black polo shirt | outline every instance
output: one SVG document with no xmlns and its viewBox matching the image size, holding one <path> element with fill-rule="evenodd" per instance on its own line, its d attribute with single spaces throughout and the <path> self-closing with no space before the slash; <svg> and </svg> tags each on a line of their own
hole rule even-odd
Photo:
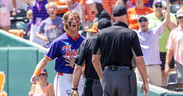
<svg viewBox="0 0 183 96">
<path fill-rule="evenodd" d="M 79 54 L 75 61 L 77 65 L 82 66 L 84 65 L 82 64 L 86 64 L 85 68 L 85 72 L 83 73 L 85 73 L 85 77 L 88 78 L 99 79 L 99 78 L 93 66 L 92 61 L 92 50 L 94 46 L 93 47 L 94 43 L 95 41 L 96 43 L 96 37 L 92 37 L 85 39 L 80 46 L 79 50 Z"/>
<path fill-rule="evenodd" d="M 139 41 L 137 34 L 133 30 L 129 29 L 127 25 L 125 23 L 119 22 L 114 24 L 113 25 L 113 26 L 106 28 L 100 31 L 99 35 L 97 36 L 97 40 L 94 46 L 95 46 L 92 53 L 95 54 L 97 54 L 100 49 L 101 58 L 101 62 L 103 66 L 108 66 L 112 65 L 121 66 L 130 66 L 128 67 L 132 68 L 132 60 L 133 54 L 132 50 L 133 50 L 135 54 L 133 55 L 139 56 L 143 56 L 143 54 L 140 46 Z"/>
</svg>

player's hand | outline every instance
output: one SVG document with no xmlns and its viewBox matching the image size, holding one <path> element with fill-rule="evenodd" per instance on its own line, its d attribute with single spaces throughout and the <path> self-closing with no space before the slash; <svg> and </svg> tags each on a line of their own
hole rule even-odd
<svg viewBox="0 0 183 96">
<path fill-rule="evenodd" d="M 72 90 L 72 96 L 79 96 L 79 95 L 78 91 L 74 90 Z"/>
<path fill-rule="evenodd" d="M 31 78 L 30 82 L 34 84 L 38 81 L 38 77 L 33 75 Z"/>
<path fill-rule="evenodd" d="M 144 83 L 141 88 L 142 92 L 143 92 L 144 96 L 148 96 L 149 88 L 148 82 L 147 84 Z"/>
<path fill-rule="evenodd" d="M 69 64 L 64 64 L 67 66 L 74 67 L 74 63 L 75 59 L 73 58 L 71 58 L 65 57 L 65 61 Z"/>
</svg>

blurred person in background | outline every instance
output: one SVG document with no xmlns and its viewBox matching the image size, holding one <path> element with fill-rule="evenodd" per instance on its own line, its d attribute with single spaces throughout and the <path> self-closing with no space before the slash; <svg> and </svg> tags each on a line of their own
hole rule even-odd
<svg viewBox="0 0 183 96">
<path fill-rule="evenodd" d="M 46 69 L 42 70 L 44 71 L 41 71 L 36 83 L 33 83 L 31 87 L 31 89 L 29 93 L 29 96 L 55 96 L 54 91 L 53 85 L 52 84 L 47 82 L 47 80 L 48 74 Z"/>
<path fill-rule="evenodd" d="M 130 8 L 133 7 L 135 6 L 132 6 L 132 1 L 130 0 L 117 0 L 116 4 L 114 5 L 120 4 L 125 5 L 128 10 Z"/>
<path fill-rule="evenodd" d="M 84 31 L 91 33 L 89 34 L 94 35 L 92 34 L 98 32 L 98 27 L 96 27 L 100 25 L 99 24 L 100 19 L 104 19 L 103 18 L 110 20 L 108 21 L 111 21 L 111 18 L 108 13 L 104 10 L 103 9 L 101 13 L 100 11 L 100 15 L 99 13 L 96 17 L 98 20 L 93 24 L 92 28 L 87 29 Z"/>
<path fill-rule="evenodd" d="M 153 5 L 153 2 L 156 0 L 145 0 L 146 3 L 145 4 L 146 7 L 151 7 L 152 9 Z M 132 6 L 134 7 L 136 4 L 135 5 L 135 0 L 129 0 L 132 2 L 131 5 Z"/>
<path fill-rule="evenodd" d="M 58 10 L 57 11 L 57 16 L 63 17 L 64 13 L 68 11 L 68 4 L 67 6 L 65 1 L 67 0 L 55 0 L 55 2 L 57 5 Z"/>
<path fill-rule="evenodd" d="M 172 58 L 173 57 L 175 61 L 176 69 L 177 76 L 176 80 L 179 88 L 183 89 L 183 9 L 179 9 L 176 14 L 178 23 L 178 25 L 175 29 L 174 28 L 171 32 L 169 36 L 166 48 L 168 49 L 167 52 L 166 56 L 165 69 L 165 74 L 168 79 L 170 69 L 169 65 Z"/>
<path fill-rule="evenodd" d="M 175 16 L 173 15 L 175 14 L 170 13 L 170 21 L 168 25 L 165 29 L 164 31 L 165 31 L 164 33 L 159 36 L 159 40 L 157 41 L 159 41 L 160 55 L 162 63 L 161 65 L 162 75 L 162 83 L 163 85 L 161 86 L 166 86 L 165 74 L 164 73 L 165 66 L 166 50 L 167 52 L 166 47 L 165 49 L 167 43 L 168 37 L 170 33 L 170 31 L 174 29 L 177 25 L 176 22 L 177 24 L 176 20 L 177 21 Z M 157 27 L 161 25 L 165 18 L 166 12 L 165 10 L 166 6 L 163 2 L 163 0 L 155 0 L 154 3 L 154 12 L 150 14 L 149 13 L 146 17 L 148 18 L 149 25 L 147 26 L 151 29 Z M 174 68 L 174 66 L 173 59 L 170 65 L 171 68 Z"/>
<path fill-rule="evenodd" d="M 49 48 L 52 42 L 63 33 L 63 21 L 61 17 L 57 16 L 56 15 L 57 9 L 57 5 L 55 3 L 51 2 L 47 4 L 46 3 L 46 8 L 47 12 L 49 15 L 49 17 L 44 20 L 43 21 L 40 25 L 40 26 L 37 33 L 36 32 L 36 36 L 40 39 L 44 41 L 43 47 L 48 48 Z M 42 35 L 43 34 L 45 35 Z"/>
<path fill-rule="evenodd" d="M 111 17 L 112 19 L 113 15 L 112 17 L 112 11 L 114 6 L 116 2 L 116 0 L 102 0 L 102 5 L 104 9 L 105 10 L 106 10 Z"/>
<path fill-rule="evenodd" d="M 33 5 L 31 3 L 35 0 L 10 0 L 13 1 L 8 3 L 11 4 L 11 2 L 13 6 L 9 6 L 10 10 L 11 12 L 12 10 L 12 16 L 16 16 L 17 14 L 17 12 L 18 14 L 20 10 L 19 9 L 27 10 L 29 7 L 29 5 Z"/>
<path fill-rule="evenodd" d="M 126 4 L 124 5 L 128 8 L 126 9 L 131 8 L 136 6 L 136 1 L 134 0 L 118 0 L 116 1 L 124 4 Z M 154 1 L 155 0 L 145 0 L 145 6 L 147 7 L 151 7 L 151 9 Z"/>
<path fill-rule="evenodd" d="M 41 22 L 49 16 L 46 10 L 45 5 L 49 2 L 46 0 L 36 0 L 36 1 L 31 10 L 32 10 L 33 16 L 32 24 L 33 23 L 31 26 L 30 35 L 30 41 L 33 42 L 37 43 L 38 44 L 43 45 L 44 43 L 44 41 L 36 37 L 36 32 L 38 32 L 38 28 L 40 27 Z"/>
<path fill-rule="evenodd" d="M 139 26 L 138 21 L 139 17 L 143 16 L 141 15 L 146 15 L 151 13 L 155 11 L 151 8 L 150 7 L 146 7 L 145 4 L 148 3 L 144 1 L 146 0 L 135 0 L 135 2 L 136 6 L 128 9 L 127 11 L 128 13 L 128 20 L 129 28 L 135 30 L 139 30 Z"/>
<path fill-rule="evenodd" d="M 92 27 L 94 22 L 94 18 L 95 18 L 98 12 L 97 9 L 96 2 L 93 0 L 80 0 L 83 1 L 79 4 L 82 4 L 81 9 L 82 9 L 81 18 L 83 18 L 82 21 L 84 28 L 84 29 L 91 28 Z M 88 33 L 87 32 L 86 37 L 90 37 L 91 35 L 92 34 Z"/>
<path fill-rule="evenodd" d="M 81 8 L 80 7 L 79 2 L 77 2 L 74 0 L 67 0 L 65 1 L 67 6 L 68 6 L 68 10 L 72 10 L 77 12 L 80 13 L 81 12 Z"/>
<path fill-rule="evenodd" d="M 28 10 L 26 16 L 26 17 L 29 21 L 26 25 L 26 31 L 25 36 L 28 40 L 29 39 L 31 26 L 32 24 L 33 17 L 32 10 Z"/>
<path fill-rule="evenodd" d="M 158 41 L 159 37 L 165 32 L 165 29 L 168 25 L 170 21 L 170 7 L 169 0 L 166 0 L 166 2 L 167 6 L 164 20 L 162 21 L 160 25 L 153 28 L 152 29 L 148 28 L 148 25 L 152 24 L 150 23 L 152 22 L 148 21 L 147 17 L 143 16 L 139 18 L 139 20 L 140 30 L 137 32 L 139 39 L 142 51 L 144 55 L 145 64 L 147 69 L 147 73 L 149 82 L 150 83 L 157 86 L 163 86 L 162 82 L 161 65 L 162 63 L 160 59 L 160 53 Z M 141 81 L 142 80 L 138 74 L 137 75 L 137 79 Z M 137 71 L 136 71 L 137 73 L 139 72 Z M 159 1 L 158 4 L 160 3 Z"/>
<path fill-rule="evenodd" d="M 171 6 L 171 12 L 175 14 L 176 16 L 176 12 L 183 6 L 183 0 L 170 0 Z"/>
<path fill-rule="evenodd" d="M 8 32 L 10 28 L 11 23 L 10 20 L 10 12 L 8 8 L 8 4 L 7 0 L 0 0 L 0 29 L 2 29 Z"/>
</svg>

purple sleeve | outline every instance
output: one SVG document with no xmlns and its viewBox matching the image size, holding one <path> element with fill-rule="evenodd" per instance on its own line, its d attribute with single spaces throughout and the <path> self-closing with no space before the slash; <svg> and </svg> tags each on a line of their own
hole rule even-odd
<svg viewBox="0 0 183 96">
<path fill-rule="evenodd" d="M 61 55 L 60 51 L 61 49 L 60 45 L 61 47 L 61 45 L 58 41 L 53 43 L 52 42 L 51 48 L 50 46 L 48 53 L 47 51 L 46 56 L 52 60 L 56 58 L 56 57 L 60 57 Z"/>
</svg>

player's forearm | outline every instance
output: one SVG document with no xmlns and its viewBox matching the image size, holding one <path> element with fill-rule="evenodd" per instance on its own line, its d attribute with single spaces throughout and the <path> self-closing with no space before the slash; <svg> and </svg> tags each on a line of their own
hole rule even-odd
<svg viewBox="0 0 183 96">
<path fill-rule="evenodd" d="M 98 55 L 92 55 L 92 62 L 95 69 L 97 73 L 101 80 L 103 77 L 103 72 L 100 62 L 100 56 Z"/>
<path fill-rule="evenodd" d="M 43 69 L 44 69 L 49 61 L 49 58 L 48 60 L 45 56 L 37 65 L 33 75 L 38 76 Z"/>
<path fill-rule="evenodd" d="M 137 56 L 139 57 L 135 57 L 136 65 L 139 71 L 139 72 L 141 75 L 144 83 L 148 84 L 147 73 L 144 61 L 143 56 Z"/>
<path fill-rule="evenodd" d="M 72 82 L 73 80 L 72 84 L 72 88 L 78 88 L 79 82 L 82 72 L 82 67 L 77 65 L 76 64 L 73 74 L 73 78 Z"/>
</svg>

